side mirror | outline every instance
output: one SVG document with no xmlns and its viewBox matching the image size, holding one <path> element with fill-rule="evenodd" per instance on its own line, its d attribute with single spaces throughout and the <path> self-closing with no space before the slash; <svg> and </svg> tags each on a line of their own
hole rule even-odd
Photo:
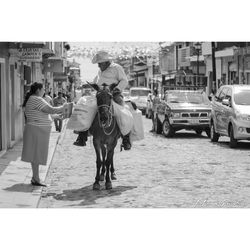
<svg viewBox="0 0 250 250">
<path fill-rule="evenodd" d="M 223 105 L 230 106 L 230 102 L 229 99 L 223 99 L 222 102 Z"/>
</svg>

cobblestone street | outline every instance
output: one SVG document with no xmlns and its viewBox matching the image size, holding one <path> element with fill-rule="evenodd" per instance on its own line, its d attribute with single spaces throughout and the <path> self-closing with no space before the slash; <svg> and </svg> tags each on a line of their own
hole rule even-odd
<svg viewBox="0 0 250 250">
<path fill-rule="evenodd" d="M 191 131 L 179 131 L 174 138 L 166 138 L 162 135 L 158 135 L 148 132 L 151 128 L 151 120 L 143 118 L 146 139 L 134 143 L 132 150 L 119 152 L 119 147 L 116 148 L 114 160 L 117 178 L 113 183 L 113 190 L 105 190 L 104 183 L 101 183 L 102 187 L 101 191 L 93 191 L 92 186 L 96 172 L 94 148 L 92 144 L 92 137 L 90 137 L 86 147 L 77 147 L 72 145 L 77 136 L 70 130 L 66 130 L 65 136 L 59 143 L 46 180 L 48 187 L 44 189 L 40 200 L 39 207 L 49 207 L 56 208 L 60 207 L 77 208 L 81 207 L 112 208 L 196 208 L 224 208 L 228 207 L 237 208 L 250 207 L 250 185 L 249 180 L 250 168 L 249 164 L 250 146 L 249 142 L 240 142 L 238 149 L 230 149 L 228 145 L 228 139 L 224 137 L 220 138 L 219 143 L 211 143 L 204 133 L 200 136 Z"/>
</svg>

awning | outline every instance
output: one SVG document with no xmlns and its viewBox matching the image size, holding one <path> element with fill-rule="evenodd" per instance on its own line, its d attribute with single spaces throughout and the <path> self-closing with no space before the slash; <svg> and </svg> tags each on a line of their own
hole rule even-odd
<svg viewBox="0 0 250 250">
<path fill-rule="evenodd" d="M 172 75 L 166 75 L 165 77 L 165 81 L 172 79 L 174 79 L 176 75 L 174 74 L 170 74 Z"/>
<path fill-rule="evenodd" d="M 232 48 L 228 48 L 220 51 L 216 51 L 215 53 L 215 57 L 217 58 L 219 57 L 223 57 L 234 56 L 234 49 L 235 49 L 233 46 Z"/>
<path fill-rule="evenodd" d="M 54 81 L 67 81 L 68 77 L 66 74 L 60 73 L 54 73 L 53 76 Z"/>
<path fill-rule="evenodd" d="M 45 55 L 49 55 L 47 56 L 51 57 L 55 55 L 55 53 L 52 49 L 44 48 L 42 50 L 42 54 Z"/>
<path fill-rule="evenodd" d="M 146 66 L 138 67 L 140 66 L 136 67 L 131 71 L 135 72 L 139 72 L 146 71 L 148 70 L 148 67 Z"/>
<path fill-rule="evenodd" d="M 52 56 L 47 59 L 48 60 L 65 60 L 66 58 L 54 56 Z"/>
<path fill-rule="evenodd" d="M 190 57 L 190 62 L 197 62 L 197 60 L 200 62 L 200 61 L 204 61 L 204 56 L 203 55 L 199 55 L 199 58 L 198 58 L 198 56 L 192 56 Z M 198 59 L 199 59 L 199 60 Z"/>
</svg>

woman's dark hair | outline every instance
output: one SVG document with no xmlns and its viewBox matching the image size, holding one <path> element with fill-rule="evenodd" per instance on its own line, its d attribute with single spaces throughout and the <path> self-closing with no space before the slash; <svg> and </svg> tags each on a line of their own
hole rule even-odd
<svg viewBox="0 0 250 250">
<path fill-rule="evenodd" d="M 31 85 L 29 93 L 28 91 L 26 95 L 22 106 L 25 107 L 28 100 L 31 95 L 35 94 L 38 89 L 39 89 L 39 90 L 43 88 L 43 85 L 44 84 L 35 82 L 32 84 Z"/>
</svg>

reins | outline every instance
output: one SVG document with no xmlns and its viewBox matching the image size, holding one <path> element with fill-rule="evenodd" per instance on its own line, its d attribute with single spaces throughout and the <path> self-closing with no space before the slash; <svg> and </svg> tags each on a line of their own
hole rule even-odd
<svg viewBox="0 0 250 250">
<path fill-rule="evenodd" d="M 99 126 L 102 128 L 105 135 L 110 135 L 114 131 L 116 123 L 114 119 L 114 110 L 112 102 L 110 106 L 105 104 L 98 106 L 98 118 Z M 106 124 L 102 125 L 100 120 L 100 116 L 99 109 L 100 107 L 104 107 L 108 108 L 108 122 Z M 105 129 L 109 128 L 111 125 L 113 121 L 113 126 L 110 132 L 107 132 Z"/>
</svg>

